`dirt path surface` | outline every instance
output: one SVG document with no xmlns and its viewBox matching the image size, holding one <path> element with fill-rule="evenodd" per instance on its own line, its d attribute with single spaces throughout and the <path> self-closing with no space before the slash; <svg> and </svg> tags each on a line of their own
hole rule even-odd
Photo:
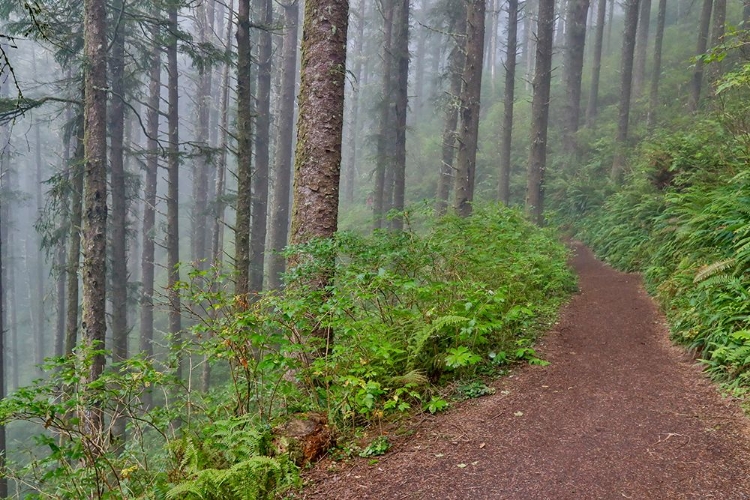
<svg viewBox="0 0 750 500">
<path fill-rule="evenodd" d="M 681 350 L 670 345 L 663 317 L 642 288 L 639 276 L 619 273 L 596 260 L 588 249 L 577 245 L 574 265 L 580 276 L 580 292 L 562 312 L 559 322 L 537 349 L 551 364 L 545 367 L 527 366 L 497 383 L 497 394 L 465 403 L 445 414 L 425 419 L 412 436 L 396 439 L 394 448 L 375 465 L 362 458 L 349 466 L 322 461 L 309 477 L 315 483 L 305 491 L 305 498 L 359 499 L 567 499 L 750 499 L 750 424 L 735 404 L 724 400 L 700 372 L 700 368 Z"/>
</svg>

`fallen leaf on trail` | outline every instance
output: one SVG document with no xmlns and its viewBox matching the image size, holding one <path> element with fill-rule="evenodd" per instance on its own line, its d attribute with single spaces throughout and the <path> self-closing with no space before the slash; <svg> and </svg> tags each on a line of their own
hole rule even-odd
<svg viewBox="0 0 750 500">
<path fill-rule="evenodd" d="M 486 444 L 484 442 L 480 444 L 479 447 L 481 449 L 485 448 Z"/>
<path fill-rule="evenodd" d="M 467 464 L 463 463 L 459 463 L 461 464 L 457 464 L 457 467 L 462 468 L 466 468 L 467 466 Z"/>
<path fill-rule="evenodd" d="M 518 411 L 514 413 L 514 416 L 519 417 L 523 416 L 523 412 L 519 411 Z"/>
<path fill-rule="evenodd" d="M 472 466 L 476 466 L 479 462 L 480 461 L 475 461 L 471 463 Z"/>
<path fill-rule="evenodd" d="M 436 455 L 435 453 L 435 457 L 440 458 L 441 458 L 445 455 L 441 453 L 437 453 Z"/>
</svg>

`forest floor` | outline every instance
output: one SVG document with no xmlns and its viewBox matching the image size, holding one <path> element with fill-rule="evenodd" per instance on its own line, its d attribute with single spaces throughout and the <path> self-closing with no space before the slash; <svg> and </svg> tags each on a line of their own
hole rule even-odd
<svg viewBox="0 0 750 500">
<path fill-rule="evenodd" d="M 547 366 L 524 366 L 496 382 L 497 394 L 457 404 L 453 410 L 416 422 L 411 436 L 393 438 L 393 448 L 374 465 L 367 459 L 355 459 L 347 463 L 325 459 L 307 474 L 303 498 L 360 499 L 683 499 L 750 499 L 750 423 L 736 402 L 723 398 L 690 355 L 670 343 L 665 319 L 643 288 L 639 275 L 619 273 L 597 260 L 587 248 L 577 244 L 573 264 L 579 275 L 580 291 L 562 311 L 558 323 L 541 341 L 536 352 L 551 363 Z"/>
</svg>

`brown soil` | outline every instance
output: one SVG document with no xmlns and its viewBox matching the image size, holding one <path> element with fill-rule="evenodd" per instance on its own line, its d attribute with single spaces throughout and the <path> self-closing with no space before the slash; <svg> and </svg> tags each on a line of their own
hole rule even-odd
<svg viewBox="0 0 750 500">
<path fill-rule="evenodd" d="M 527 366 L 497 382 L 497 394 L 464 403 L 445 414 L 423 419 L 412 436 L 395 439 L 394 449 L 372 466 L 363 458 L 346 465 L 325 459 L 307 475 L 310 484 L 303 494 L 304 498 L 365 499 L 630 499 L 750 499 L 750 424 L 734 402 L 722 398 L 688 354 L 670 344 L 664 318 L 642 287 L 638 275 L 620 273 L 597 261 L 588 249 L 578 245 L 573 264 L 580 276 L 580 291 L 563 310 L 559 321 L 537 349 L 551 364 L 545 367 Z"/>
</svg>

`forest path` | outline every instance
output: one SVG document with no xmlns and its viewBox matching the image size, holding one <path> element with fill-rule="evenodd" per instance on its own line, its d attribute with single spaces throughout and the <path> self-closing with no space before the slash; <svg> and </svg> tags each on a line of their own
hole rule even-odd
<svg viewBox="0 0 750 500">
<path fill-rule="evenodd" d="M 356 459 L 353 465 L 339 465 L 324 459 L 308 476 L 315 483 L 304 491 L 304 498 L 362 499 L 681 499 L 750 499 L 750 422 L 734 404 L 723 399 L 686 353 L 670 344 L 664 318 L 642 287 L 638 275 L 619 273 L 597 260 L 587 248 L 577 245 L 573 264 L 580 277 L 580 291 L 562 311 L 559 322 L 539 345 L 540 355 L 552 363 L 547 367 L 527 366 L 497 382 L 497 394 L 464 403 L 447 413 L 423 420 L 411 437 L 396 438 L 394 448 L 374 466 L 365 459 Z"/>
</svg>

